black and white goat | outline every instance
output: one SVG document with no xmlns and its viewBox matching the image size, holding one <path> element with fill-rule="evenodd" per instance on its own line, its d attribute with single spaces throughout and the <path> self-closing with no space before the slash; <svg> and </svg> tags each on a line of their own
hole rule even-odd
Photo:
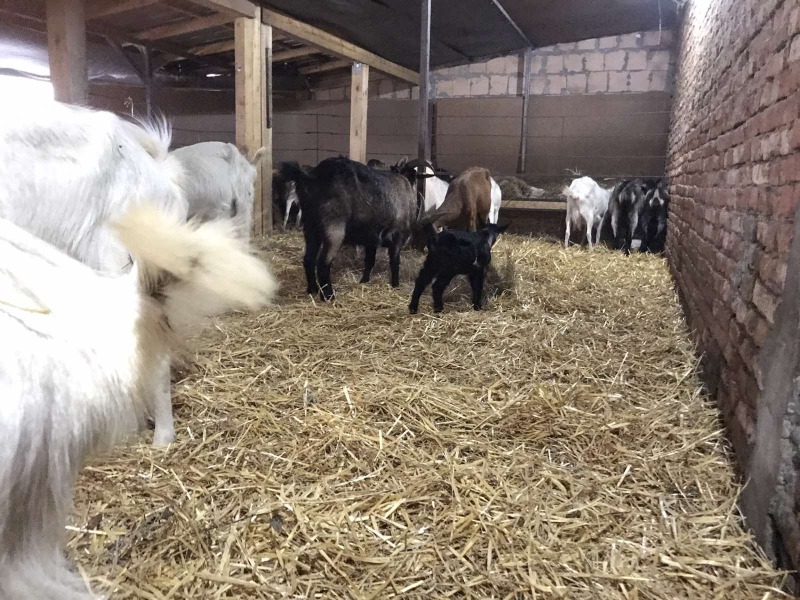
<svg viewBox="0 0 800 600">
<path fill-rule="evenodd" d="M 332 300 L 335 296 L 330 277 L 331 265 L 343 244 L 365 247 L 365 263 L 361 283 L 368 282 L 374 265 L 378 247 L 388 248 L 392 287 L 399 287 L 400 251 L 410 235 L 416 212 L 415 194 L 407 178 L 395 173 L 373 169 L 361 163 L 341 157 L 325 159 L 308 173 L 296 163 L 282 163 L 281 174 L 285 180 L 295 182 L 303 217 L 303 227 L 306 249 L 303 263 L 307 281 L 307 293 L 313 294 L 318 291 L 322 300 Z"/>
<path fill-rule="evenodd" d="M 417 314 L 420 297 L 426 288 L 432 281 L 432 292 L 435 312 L 441 312 L 443 308 L 443 293 L 452 280 L 457 275 L 467 275 L 471 284 L 473 308 L 480 311 L 483 304 L 483 290 L 486 274 L 491 261 L 491 251 L 499 235 L 507 229 L 508 225 L 500 226 L 490 223 L 479 231 L 471 232 L 456 230 L 444 230 L 436 234 L 431 228 L 426 259 L 417 277 L 409 306 L 410 314 Z"/>
<path fill-rule="evenodd" d="M 614 248 L 623 250 L 627 254 L 639 244 L 638 248 L 641 252 L 652 251 L 659 252 L 663 250 L 665 240 L 669 197 L 663 180 L 635 178 L 619 182 L 615 187 L 610 202 L 611 227 L 614 235 Z"/>
<path fill-rule="evenodd" d="M 0 218 L 0 456 L 0 597 L 4 600 L 82 600 L 92 598 L 79 576 L 69 571 L 61 550 L 75 479 L 87 456 L 116 444 L 135 432 L 153 408 L 152 386 L 160 384 L 162 358 L 186 354 L 180 347 L 203 317 L 235 308 L 258 308 L 270 299 L 277 286 L 265 263 L 250 254 L 229 220 L 189 225 L 149 207 L 137 207 L 118 219 L 110 231 L 135 258 L 132 270 L 118 275 L 99 273 L 10 222 Z"/>
<path fill-rule="evenodd" d="M 665 247 L 669 204 L 670 197 L 664 179 L 648 179 L 643 182 L 644 200 L 641 214 L 639 219 L 642 238 L 641 252 L 662 253 Z"/>
</svg>

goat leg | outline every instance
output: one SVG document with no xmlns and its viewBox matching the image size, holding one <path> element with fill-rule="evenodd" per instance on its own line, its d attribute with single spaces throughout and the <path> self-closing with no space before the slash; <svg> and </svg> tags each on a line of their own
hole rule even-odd
<svg viewBox="0 0 800 600">
<path fill-rule="evenodd" d="M 426 287 L 430 284 L 434 277 L 435 272 L 431 265 L 426 261 L 419 273 L 415 282 L 415 285 L 409 305 L 409 310 L 410 314 L 416 314 L 418 310 L 418 306 L 420 298 Z"/>
<path fill-rule="evenodd" d="M 393 236 L 391 243 L 388 249 L 390 267 L 391 279 L 391 286 L 396 289 L 400 284 L 400 278 L 399 274 L 400 268 L 400 258 L 403 242 L 401 234 L 397 231 Z"/>
<path fill-rule="evenodd" d="M 377 247 L 373 245 L 365 246 L 364 271 L 360 283 L 365 283 L 369 282 L 372 269 L 374 268 L 376 257 Z"/>
<path fill-rule="evenodd" d="M 434 282 L 432 286 L 432 292 L 434 307 L 434 312 L 442 312 L 444 307 L 443 298 L 443 294 L 445 290 L 450 283 L 453 277 L 452 275 L 440 275 Z"/>
<path fill-rule="evenodd" d="M 316 274 L 316 264 L 321 245 L 321 241 L 318 236 L 314 234 L 306 233 L 305 237 L 306 247 L 303 263 L 307 281 L 307 289 L 306 293 L 312 295 L 316 293 L 319 287 L 317 283 Z"/>
<path fill-rule="evenodd" d="M 483 303 L 483 290 L 486 273 L 486 267 L 480 267 L 470 271 L 469 278 L 472 290 L 472 298 L 473 308 L 476 310 L 481 310 Z"/>
</svg>

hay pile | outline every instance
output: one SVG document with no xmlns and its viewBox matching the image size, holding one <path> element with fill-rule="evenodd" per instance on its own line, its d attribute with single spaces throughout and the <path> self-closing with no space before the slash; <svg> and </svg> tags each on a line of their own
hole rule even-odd
<svg viewBox="0 0 800 600">
<path fill-rule="evenodd" d="M 741 527 L 734 505 L 738 493 L 715 411 L 701 394 L 693 353 L 663 260 L 571 249 L 513 236 L 502 238 L 495 251 L 495 291 L 514 284 L 479 313 L 470 310 L 465 283 L 446 296 L 446 312 L 433 318 L 429 290 L 414 318 L 405 309 L 420 256 L 404 252 L 401 290 L 389 288 L 385 256 L 377 265 L 372 284 L 358 285 L 360 263 L 352 250 L 346 251 L 333 275 L 339 298 L 335 305 L 322 305 L 305 297 L 301 265 L 302 241 L 296 233 L 270 237 L 266 249 L 284 285 L 279 304 L 260 316 L 235 315 L 218 321 L 200 343 L 198 361 L 175 386 L 178 443 L 167 451 L 150 449 L 148 440 L 92 463 L 78 481 L 75 519 L 68 552 L 97 591 L 113 590 L 112 598 L 473 598 L 712 599 L 777 598 L 782 577 L 761 557 Z"/>
</svg>

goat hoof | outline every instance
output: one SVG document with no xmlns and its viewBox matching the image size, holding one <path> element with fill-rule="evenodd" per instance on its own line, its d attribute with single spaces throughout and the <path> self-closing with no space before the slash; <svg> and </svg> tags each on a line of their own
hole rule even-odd
<svg viewBox="0 0 800 600">
<path fill-rule="evenodd" d="M 417 314 L 418 310 L 419 309 L 415 306 L 413 306 L 409 305 L 408 310 L 409 308 L 409 313 L 413 315 Z"/>
<path fill-rule="evenodd" d="M 479 305 L 473 305 L 474 310 L 478 311 L 482 310 L 482 307 Z"/>
<path fill-rule="evenodd" d="M 398 282 L 392 282 L 391 285 L 392 288 L 396 288 L 400 287 L 400 283 Z"/>
<path fill-rule="evenodd" d="M 359 283 L 364 284 L 364 283 L 368 283 L 370 280 L 371 279 L 367 276 L 362 276 Z"/>
<path fill-rule="evenodd" d="M 434 307 L 434 313 L 439 313 L 443 312 L 443 307 Z"/>
<path fill-rule="evenodd" d="M 153 447 L 164 447 L 168 446 L 175 441 L 175 431 L 156 431 L 154 435 L 153 442 Z"/>
</svg>

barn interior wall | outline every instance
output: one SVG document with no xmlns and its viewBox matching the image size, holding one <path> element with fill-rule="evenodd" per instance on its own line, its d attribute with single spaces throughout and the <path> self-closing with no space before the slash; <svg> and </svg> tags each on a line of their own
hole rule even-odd
<svg viewBox="0 0 800 600">
<path fill-rule="evenodd" d="M 689 3 L 683 14 L 667 168 L 671 180 L 672 200 L 668 241 L 669 260 L 686 308 L 687 319 L 704 357 L 703 363 L 707 386 L 718 402 L 738 460 L 746 477 L 765 475 L 767 484 L 745 490 L 752 500 L 744 504 L 746 515 L 769 552 L 780 558 L 782 550 L 770 541 L 797 539 L 797 495 L 793 488 L 789 494 L 775 495 L 782 459 L 765 460 L 765 449 L 779 439 L 800 440 L 795 422 L 786 413 L 788 401 L 773 403 L 774 394 L 765 395 L 764 369 L 771 357 L 763 351 L 777 331 L 776 314 L 781 304 L 800 191 L 800 129 L 797 125 L 800 100 L 800 6 L 788 0 L 707 0 Z"/>
</svg>

